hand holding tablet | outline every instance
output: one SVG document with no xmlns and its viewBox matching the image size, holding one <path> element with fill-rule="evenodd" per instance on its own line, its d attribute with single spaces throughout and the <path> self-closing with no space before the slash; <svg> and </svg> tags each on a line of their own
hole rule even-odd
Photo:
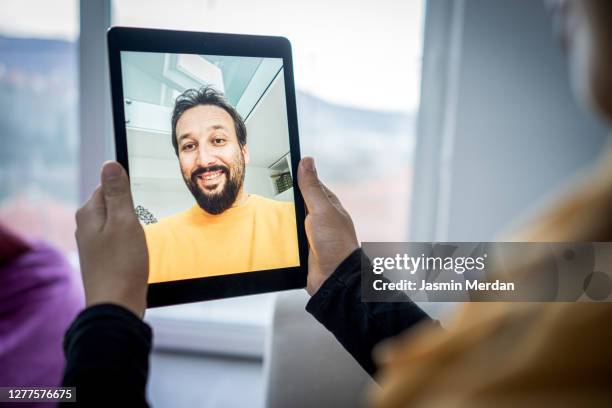
<svg viewBox="0 0 612 408">
<path fill-rule="evenodd" d="M 298 182 L 308 210 L 308 214 L 305 220 L 305 227 L 310 249 L 308 265 L 307 290 L 310 295 L 314 295 L 325 281 L 336 269 L 343 260 L 359 247 L 354 226 L 351 218 L 338 199 L 318 178 L 313 158 L 304 158 L 300 163 L 298 169 Z"/>
<path fill-rule="evenodd" d="M 112 303 L 123 306 L 142 318 L 146 305 L 146 289 L 148 277 L 148 253 L 143 229 L 133 211 L 133 203 L 126 173 L 116 161 L 104 164 L 101 176 L 101 186 L 96 189 L 88 201 L 77 213 L 77 240 L 87 304 Z M 312 248 L 309 258 L 307 291 L 313 295 L 346 257 L 359 247 L 351 218 L 334 194 L 319 181 L 312 158 L 305 158 L 298 165 L 298 181 L 306 202 L 311 210 L 305 221 L 307 235 Z"/>
<path fill-rule="evenodd" d="M 146 290 L 148 259 L 144 233 L 133 211 L 133 205 L 127 175 L 118 163 L 111 162 L 104 165 L 101 174 L 101 185 L 94 191 L 89 199 L 79 210 L 76 215 L 77 229 L 76 236 L 79 252 L 79 260 L 87 306 L 103 303 L 118 304 L 128 309 L 141 318 L 146 308 Z"/>
</svg>

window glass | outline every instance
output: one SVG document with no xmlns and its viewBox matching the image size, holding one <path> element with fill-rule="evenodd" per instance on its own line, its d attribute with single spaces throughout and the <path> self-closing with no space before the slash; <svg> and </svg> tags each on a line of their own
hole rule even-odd
<svg viewBox="0 0 612 408">
<path fill-rule="evenodd" d="M 51 2 L 40 0 L 3 0 L 0 4 L 0 97 L 0 188 L 0 222 L 32 239 L 44 239 L 62 250 L 68 255 L 74 255 L 76 248 L 74 237 L 74 212 L 78 202 L 77 69 L 78 3 L 74 0 L 63 0 Z"/>
</svg>

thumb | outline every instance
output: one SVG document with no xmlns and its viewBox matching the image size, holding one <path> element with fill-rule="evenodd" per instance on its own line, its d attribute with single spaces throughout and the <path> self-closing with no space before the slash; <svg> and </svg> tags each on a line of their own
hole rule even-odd
<svg viewBox="0 0 612 408">
<path fill-rule="evenodd" d="M 135 216 L 134 213 L 131 194 L 129 186 L 129 181 L 126 173 L 122 166 L 116 162 L 110 161 L 103 164 L 101 179 L 102 189 L 107 211 L 107 222 L 112 222 L 118 220 L 127 220 L 130 215 Z"/>
<path fill-rule="evenodd" d="M 330 205 L 330 202 L 317 175 L 313 157 L 304 157 L 300 162 L 298 168 L 298 184 L 309 212 L 313 213 L 322 211 Z"/>
</svg>

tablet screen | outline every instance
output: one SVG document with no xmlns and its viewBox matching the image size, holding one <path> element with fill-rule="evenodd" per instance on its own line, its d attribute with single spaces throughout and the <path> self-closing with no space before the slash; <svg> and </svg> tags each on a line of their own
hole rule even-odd
<svg viewBox="0 0 612 408">
<path fill-rule="evenodd" d="M 283 63 L 282 58 L 269 58 L 121 51 L 121 66 L 129 171 L 135 210 L 144 228 L 150 257 L 150 283 L 162 282 L 300 266 L 295 210 Z"/>
</svg>

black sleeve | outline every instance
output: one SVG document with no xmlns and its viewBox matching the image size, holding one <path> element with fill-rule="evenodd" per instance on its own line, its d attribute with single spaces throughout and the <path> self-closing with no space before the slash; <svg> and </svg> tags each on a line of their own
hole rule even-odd
<svg viewBox="0 0 612 408">
<path fill-rule="evenodd" d="M 306 310 L 310 313 L 333 334 L 344 347 L 370 375 L 374 375 L 377 369 L 372 358 L 372 350 L 380 341 L 394 336 L 422 321 L 430 321 L 429 316 L 403 294 L 399 295 L 404 297 L 401 302 L 361 302 L 361 271 L 362 249 L 357 249 L 339 265 L 335 271 L 323 284 L 306 305 Z"/>
<path fill-rule="evenodd" d="M 152 335 L 150 327 L 134 314 L 121 306 L 110 304 L 102 304 L 89 307 L 79 314 L 66 333 L 64 341 L 64 350 L 66 358 L 66 365 L 63 381 L 63 387 L 76 387 L 77 406 L 119 406 L 142 407 L 148 406 L 145 394 Z M 74 403 L 65 403 L 69 407 L 73 407 Z"/>
</svg>

